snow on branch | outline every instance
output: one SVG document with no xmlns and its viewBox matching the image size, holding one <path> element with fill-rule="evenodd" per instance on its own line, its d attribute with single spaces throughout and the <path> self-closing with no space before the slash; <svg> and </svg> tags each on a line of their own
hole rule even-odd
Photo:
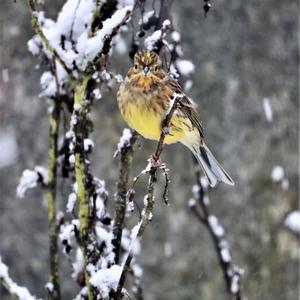
<svg viewBox="0 0 300 300">
<path fill-rule="evenodd" d="M 107 54 L 110 50 L 112 38 L 117 34 L 120 28 L 128 22 L 131 16 L 133 8 L 133 4 L 124 6 L 122 5 L 108 18 L 102 21 L 101 29 L 91 33 L 91 27 L 96 9 L 94 0 L 69 0 L 65 3 L 60 12 L 56 21 L 46 18 L 43 11 L 37 11 L 33 0 L 28 0 L 29 2 L 32 14 L 32 24 L 37 34 L 28 42 L 28 47 L 34 56 L 39 54 L 40 50 L 50 59 L 53 57 L 58 61 L 64 72 L 59 72 L 61 80 L 67 81 L 68 77 L 75 80 L 79 75 L 78 71 L 84 71 L 99 57 L 101 53 Z M 51 80 L 50 76 L 46 72 L 43 79 L 44 85 Z"/>
<path fill-rule="evenodd" d="M 24 197 L 25 193 L 28 189 L 36 187 L 40 182 L 43 187 L 47 186 L 48 182 L 48 172 L 45 168 L 40 166 L 37 166 L 32 170 L 27 169 L 23 171 L 19 184 L 17 188 L 17 197 L 22 198 Z"/>
<path fill-rule="evenodd" d="M 123 265 L 121 275 L 118 284 L 117 290 L 115 294 L 115 299 L 120 299 L 125 282 L 127 274 L 134 256 L 133 250 L 136 243 L 142 238 L 144 231 L 148 224 L 152 221 L 153 217 L 153 211 L 155 202 L 154 197 L 154 191 L 156 179 L 156 174 L 158 169 L 162 169 L 166 177 L 166 184 L 164 194 L 164 198 L 167 192 L 168 188 L 169 178 L 167 174 L 166 166 L 159 161 L 163 148 L 164 144 L 164 140 L 167 135 L 169 131 L 168 130 L 172 116 L 177 108 L 181 97 L 175 96 L 171 107 L 165 117 L 162 123 L 162 128 L 160 138 L 155 151 L 151 156 L 147 165 L 149 176 L 146 194 L 144 198 L 144 206 L 141 215 L 141 219 L 137 225 L 133 228 L 131 236 L 131 242 L 129 250 L 127 256 Z"/>
<path fill-rule="evenodd" d="M 150 36 L 145 39 L 144 44 L 146 49 L 149 50 L 153 51 L 157 51 L 157 47 L 159 49 L 161 48 L 157 46 L 166 44 L 166 40 L 165 42 L 164 38 L 165 37 L 167 32 L 169 31 L 171 27 L 171 23 L 170 20 L 165 20 L 162 25 L 161 29 L 157 30 Z"/>
<path fill-rule="evenodd" d="M 278 165 L 277 165 L 275 166 L 274 166 L 271 173 L 271 177 L 272 181 L 278 184 L 280 184 L 282 190 L 288 190 L 289 188 L 289 181 L 285 174 L 284 168 L 282 166 Z"/>
<path fill-rule="evenodd" d="M 127 6 L 118 10 L 113 14 L 111 18 L 106 19 L 103 23 L 103 27 L 96 32 L 94 36 L 89 38 L 87 31 L 80 35 L 76 48 L 78 52 L 78 56 L 76 59 L 77 65 L 80 69 L 84 70 L 88 64 L 96 58 L 99 53 L 103 51 L 106 41 L 110 39 L 111 36 L 116 34 L 117 30 L 128 21 L 133 8 L 132 6 Z"/>
<path fill-rule="evenodd" d="M 107 269 L 101 269 L 94 273 L 91 277 L 90 281 L 93 286 L 97 288 L 100 292 L 101 297 L 105 299 L 108 298 L 109 294 L 112 290 L 116 291 L 119 280 L 121 275 L 122 269 L 123 268 L 119 265 L 114 265 Z"/>
<path fill-rule="evenodd" d="M 131 142 L 133 135 L 133 134 L 132 130 L 128 128 L 124 128 L 123 131 L 122 136 L 121 136 L 119 141 L 117 145 L 117 149 L 115 153 L 114 152 L 114 157 L 115 157 L 120 153 L 126 149 L 127 146 L 128 148 L 131 144 Z"/>
<path fill-rule="evenodd" d="M 38 299 L 35 296 L 31 295 L 27 288 L 20 286 L 12 280 L 10 276 L 9 275 L 8 268 L 2 261 L 1 255 L 0 257 L 0 282 L 8 291 L 13 297 L 17 297 L 20 300 L 34 300 Z"/>
<path fill-rule="evenodd" d="M 71 69 L 68 67 L 66 63 L 62 58 L 55 47 L 48 39 L 43 31 L 43 27 L 42 27 L 41 23 L 46 25 L 53 26 L 53 21 L 49 19 L 45 20 L 44 21 L 44 16 L 43 12 L 38 12 L 36 9 L 34 0 L 28 0 L 31 11 L 32 22 L 32 26 L 35 30 L 40 39 L 36 38 L 33 41 L 28 43 L 29 50 L 34 50 L 31 52 L 35 55 L 38 51 L 37 49 L 43 44 L 43 47 L 48 51 L 48 55 L 53 55 L 57 61 L 58 61 L 65 71 L 70 77 L 73 77 Z M 36 46 L 34 46 L 34 41 L 36 44 Z"/>
</svg>

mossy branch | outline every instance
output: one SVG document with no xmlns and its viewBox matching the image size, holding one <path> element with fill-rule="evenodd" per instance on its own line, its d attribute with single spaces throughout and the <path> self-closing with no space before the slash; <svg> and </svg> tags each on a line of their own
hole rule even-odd
<svg viewBox="0 0 300 300">
<path fill-rule="evenodd" d="M 115 258 L 115 263 L 118 264 L 119 260 L 121 242 L 125 216 L 126 210 L 126 205 L 128 186 L 129 175 L 132 163 L 134 151 L 137 140 L 137 133 L 132 131 L 132 135 L 128 142 L 130 143 L 124 145 L 120 150 L 119 178 L 117 185 L 117 190 L 115 206 L 115 211 L 113 233 L 113 238 L 112 242 L 114 246 Z"/>
<path fill-rule="evenodd" d="M 57 167 L 58 147 L 57 143 L 58 141 L 58 137 L 60 118 L 60 105 L 57 99 L 54 102 L 54 106 L 51 113 L 49 117 L 49 140 L 48 163 L 48 183 L 46 197 L 47 197 L 48 211 L 48 225 L 49 245 L 50 267 L 50 281 L 53 285 L 53 290 L 49 292 L 49 299 L 57 300 L 60 299 L 59 267 L 58 248 L 57 242 L 58 234 L 58 228 L 56 222 L 56 185 Z"/>
<path fill-rule="evenodd" d="M 87 85 L 89 80 L 89 76 L 85 76 L 82 80 L 77 86 L 75 90 L 74 99 L 74 107 L 79 107 L 79 110 L 75 113 L 77 113 L 77 123 L 75 128 L 76 140 L 75 168 L 75 174 L 77 186 L 77 195 L 79 202 L 79 209 L 80 231 L 80 238 L 83 242 L 85 240 L 88 234 L 89 222 L 89 203 L 88 196 L 86 192 L 85 185 L 86 178 L 85 177 L 85 167 L 83 151 L 83 130 L 82 126 L 84 115 L 84 102 Z"/>
<path fill-rule="evenodd" d="M 89 75 L 84 75 L 80 82 L 78 84 L 75 89 L 74 100 L 74 113 L 76 114 L 77 122 L 75 129 L 76 140 L 75 155 L 75 175 L 77 186 L 77 196 L 79 203 L 79 218 L 80 224 L 79 235 L 80 245 L 83 256 L 83 269 L 85 276 L 85 281 L 88 288 L 88 299 L 90 300 L 95 299 L 95 296 L 93 288 L 90 283 L 90 276 L 87 270 L 88 258 L 89 257 L 87 248 L 89 239 L 90 211 L 89 195 L 88 195 L 86 187 L 86 171 L 83 140 L 84 138 L 84 121 L 85 117 L 84 106 L 84 102 L 88 83 L 90 79 Z M 79 108 L 75 112 L 75 107 Z"/>
</svg>

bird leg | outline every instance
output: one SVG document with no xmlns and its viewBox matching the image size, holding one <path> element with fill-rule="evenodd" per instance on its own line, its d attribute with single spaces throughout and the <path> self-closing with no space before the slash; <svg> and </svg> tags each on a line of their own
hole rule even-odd
<svg viewBox="0 0 300 300">
<path fill-rule="evenodd" d="M 157 155 L 156 153 L 152 153 L 150 157 L 151 169 L 157 169 L 161 167 L 162 165 L 162 163 L 160 159 Z"/>
</svg>

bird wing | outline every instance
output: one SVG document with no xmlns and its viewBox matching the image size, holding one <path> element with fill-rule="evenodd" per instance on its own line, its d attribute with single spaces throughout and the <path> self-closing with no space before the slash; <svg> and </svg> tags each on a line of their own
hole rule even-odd
<svg viewBox="0 0 300 300">
<path fill-rule="evenodd" d="M 200 122 L 200 117 L 193 104 L 192 103 L 185 94 L 179 83 L 174 79 L 170 77 L 169 78 L 168 83 L 167 83 L 170 87 L 173 93 L 184 95 L 180 100 L 180 105 L 178 109 L 185 116 L 189 119 L 194 127 L 196 127 L 199 132 L 201 137 L 203 138 L 204 134 L 204 133 L 201 121 Z"/>
</svg>

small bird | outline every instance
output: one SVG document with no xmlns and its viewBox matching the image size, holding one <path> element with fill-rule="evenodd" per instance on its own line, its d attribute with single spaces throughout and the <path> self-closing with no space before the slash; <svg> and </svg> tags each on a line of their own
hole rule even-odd
<svg viewBox="0 0 300 300">
<path fill-rule="evenodd" d="M 162 130 L 162 123 L 173 102 L 175 96 L 180 98 L 180 104 L 174 112 L 170 121 L 168 132 L 163 143 L 168 144 L 179 142 L 191 150 L 194 155 L 201 166 L 208 180 L 209 184 L 213 187 L 219 182 L 223 182 L 230 185 L 235 185 L 231 178 L 217 161 L 204 142 L 203 128 L 198 114 L 193 104 L 185 94 L 178 82 L 174 79 L 162 68 L 162 64 L 160 58 L 155 52 L 149 51 L 140 51 L 135 54 L 134 59 L 134 64 L 129 70 L 125 79 L 121 84 L 117 94 L 117 99 L 119 108 L 122 115 L 127 124 L 145 138 L 159 141 Z"/>
</svg>

